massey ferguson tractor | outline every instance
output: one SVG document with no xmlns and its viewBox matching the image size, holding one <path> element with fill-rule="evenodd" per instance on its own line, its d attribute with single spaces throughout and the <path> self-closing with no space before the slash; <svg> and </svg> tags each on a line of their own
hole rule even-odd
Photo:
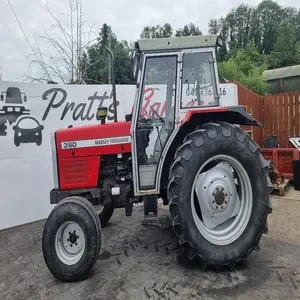
<svg viewBox="0 0 300 300">
<path fill-rule="evenodd" d="M 44 259 L 53 276 L 62 281 L 76 281 L 85 279 L 97 260 L 102 242 L 102 228 L 110 219 L 115 208 L 124 208 L 127 216 L 132 215 L 133 203 L 144 203 L 145 224 L 157 220 L 157 202 L 160 197 L 169 208 L 173 228 L 180 244 L 191 260 L 198 256 L 202 267 L 212 266 L 217 270 L 224 267 L 233 269 L 237 263 L 247 258 L 253 250 L 259 250 L 259 242 L 263 233 L 267 233 L 267 217 L 272 210 L 269 195 L 273 187 L 268 176 L 268 165 L 263 157 L 257 144 L 238 125 L 261 126 L 242 106 L 221 106 L 216 58 L 216 49 L 222 42 L 217 35 L 140 40 L 136 41 L 133 70 L 137 83 L 136 97 L 132 114 L 126 116 L 124 121 L 106 122 L 107 107 L 98 107 L 99 124 L 61 129 L 51 136 L 55 187 L 50 192 L 50 204 L 56 204 L 45 223 L 42 242 Z M 158 105 L 145 104 L 145 91 L 149 88 L 155 88 L 160 94 L 164 113 L 158 113 Z"/>
</svg>

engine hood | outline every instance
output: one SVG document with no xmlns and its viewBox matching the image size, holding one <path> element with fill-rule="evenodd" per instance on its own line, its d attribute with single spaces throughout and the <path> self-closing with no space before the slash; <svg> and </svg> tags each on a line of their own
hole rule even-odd
<svg viewBox="0 0 300 300">
<path fill-rule="evenodd" d="M 112 123 L 90 125 L 61 129 L 56 132 L 56 145 L 59 158 L 63 158 L 83 156 L 110 154 L 114 154 L 127 152 L 131 152 L 131 141 L 130 130 L 131 122 L 118 122 Z"/>
</svg>

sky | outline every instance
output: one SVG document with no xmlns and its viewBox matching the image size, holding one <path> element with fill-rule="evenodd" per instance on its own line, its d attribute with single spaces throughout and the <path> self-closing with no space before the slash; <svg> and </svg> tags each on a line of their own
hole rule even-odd
<svg viewBox="0 0 300 300">
<path fill-rule="evenodd" d="M 226 15 L 229 10 L 236 7 L 243 2 L 239 0 L 154 0 L 149 1 L 138 0 L 82 0 L 83 12 L 83 16 L 87 25 L 92 26 L 95 32 L 99 31 L 103 23 L 108 23 L 119 39 L 123 40 L 134 41 L 138 38 L 144 26 L 151 25 L 162 24 L 168 21 L 172 26 L 174 30 L 192 22 L 197 25 L 205 35 L 208 29 L 208 21 L 212 18 L 219 18 Z M 30 63 L 33 59 L 31 50 L 16 20 L 7 0 L 0 0 L 0 72 L 2 75 L 2 80 L 9 81 L 24 81 L 24 75 L 34 75 L 33 73 L 38 71 L 34 68 L 29 69 Z M 46 6 L 47 1 L 51 10 L 55 13 L 68 12 L 68 0 L 13 0 L 9 0 L 12 6 L 27 37 L 28 37 L 30 44 L 35 45 L 35 35 L 42 34 L 44 30 L 53 24 L 53 20 L 47 11 Z M 282 6 L 292 6 L 300 9 L 300 0 L 279 0 L 276 2 Z M 255 6 L 262 1 L 260 0 L 244 0 L 243 3 Z M 47 45 L 42 43 L 41 48 L 47 47 Z"/>
</svg>

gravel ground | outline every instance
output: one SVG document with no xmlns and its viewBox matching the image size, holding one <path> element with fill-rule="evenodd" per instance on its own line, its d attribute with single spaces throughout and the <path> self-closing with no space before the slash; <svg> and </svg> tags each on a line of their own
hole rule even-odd
<svg viewBox="0 0 300 300">
<path fill-rule="evenodd" d="M 133 217 L 125 217 L 124 210 L 116 210 L 109 224 L 103 229 L 104 239 L 103 248 L 98 260 L 88 279 L 78 283 L 61 283 L 54 279 L 48 270 L 44 262 L 41 250 L 41 233 L 45 221 L 42 221 L 0 232 L 0 291 L 1 299 L 60 299 L 64 300 L 73 299 L 95 300 L 118 299 L 131 300 L 168 299 L 172 300 L 183 299 L 239 299 L 243 300 L 252 299 L 300 299 L 300 221 L 299 214 L 300 208 L 299 191 L 294 198 L 282 198 L 272 197 L 273 205 L 273 213 L 269 219 L 269 233 L 262 238 L 260 251 L 252 253 L 248 261 L 233 272 L 224 271 L 218 273 L 211 271 L 201 271 L 196 262 L 189 262 L 185 256 L 181 253 L 171 227 L 168 211 L 165 207 L 159 209 L 161 227 L 150 226 L 146 227 L 141 224 L 143 213 L 143 207 L 134 207 Z"/>
</svg>

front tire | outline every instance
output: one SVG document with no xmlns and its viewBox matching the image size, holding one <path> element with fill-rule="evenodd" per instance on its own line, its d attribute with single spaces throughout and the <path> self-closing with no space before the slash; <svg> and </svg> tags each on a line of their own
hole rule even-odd
<svg viewBox="0 0 300 300">
<path fill-rule="evenodd" d="M 114 211 L 114 207 L 113 203 L 109 203 L 103 207 L 102 211 L 98 214 L 101 224 L 102 227 L 106 226 L 109 221 L 110 220 L 112 216 Z"/>
<path fill-rule="evenodd" d="M 203 268 L 210 264 L 217 269 L 227 266 L 233 269 L 239 261 L 246 259 L 254 249 L 259 249 L 258 243 L 263 233 L 267 233 L 267 217 L 271 210 L 271 205 L 269 195 L 272 189 L 272 185 L 267 174 L 268 166 L 260 152 L 258 145 L 241 129 L 233 125 L 223 122 L 204 124 L 201 129 L 197 129 L 187 136 L 184 142 L 177 151 L 170 172 L 168 188 L 168 196 L 170 203 L 170 210 L 173 226 L 180 243 L 188 250 L 190 260 L 197 256 L 201 259 Z M 221 159 L 227 161 L 222 164 Z"/>
<path fill-rule="evenodd" d="M 54 277 L 61 281 L 65 281 L 69 282 L 82 280 L 87 277 L 90 271 L 96 262 L 100 251 L 102 241 L 101 226 L 95 210 L 92 204 L 83 197 L 74 196 L 66 198 L 56 205 L 50 214 L 44 226 L 42 242 L 43 254 L 46 265 Z"/>
</svg>

